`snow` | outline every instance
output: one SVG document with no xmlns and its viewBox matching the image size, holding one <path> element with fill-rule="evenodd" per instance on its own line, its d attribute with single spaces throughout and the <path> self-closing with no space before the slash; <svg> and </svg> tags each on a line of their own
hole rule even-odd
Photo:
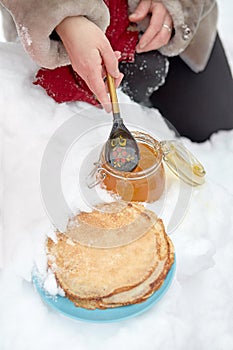
<svg viewBox="0 0 233 350">
<path fill-rule="evenodd" d="M 69 319 L 53 311 L 42 302 L 31 282 L 31 274 L 35 264 L 45 279 L 45 286 L 54 295 L 57 290 L 53 276 L 50 272 L 46 274 L 46 258 L 44 248 L 44 240 L 47 234 L 54 238 L 53 227 L 42 201 L 40 187 L 40 174 L 41 164 L 47 144 L 57 130 L 61 130 L 71 120 L 79 130 L 87 128 L 95 123 L 95 119 L 106 122 L 108 116 L 102 112 L 83 103 L 58 105 L 39 88 L 31 83 L 38 67 L 28 58 L 18 43 L 1 43 L 0 44 L 0 73 L 1 79 L 0 110 L 0 255 L 1 272 L 0 277 L 0 350 L 74 349 L 87 350 L 91 349 L 154 350 L 159 348 L 181 350 L 233 350 L 233 303 L 232 299 L 233 289 L 232 267 L 233 263 L 233 168 L 231 164 L 233 160 L 233 131 L 221 131 L 213 135 L 209 141 L 199 145 L 183 138 L 184 143 L 204 165 L 207 172 L 206 184 L 191 192 L 170 174 L 168 178 L 167 195 L 163 202 L 157 208 L 165 223 L 175 247 L 177 260 L 177 271 L 171 287 L 165 297 L 150 310 L 138 317 L 112 324 L 89 324 Z M 81 134 L 79 143 L 73 144 L 64 161 L 61 177 L 61 184 L 71 211 L 88 205 L 85 201 L 85 187 L 80 191 L 77 175 L 79 170 L 88 172 L 81 161 L 89 152 L 92 146 L 89 142 L 93 134 L 92 143 L 101 140 L 105 127 L 87 135 Z M 143 121 L 143 128 L 148 129 L 153 117 L 159 138 L 168 138 L 172 136 L 157 111 L 151 112 L 132 103 L 126 96 L 119 92 L 120 99 L 130 118 L 132 109 L 132 125 L 135 119 Z M 231 62 L 233 62 L 233 47 L 230 35 L 232 28 L 231 16 L 233 5 L 229 0 L 221 0 L 220 5 L 220 33 L 224 41 Z M 168 210 L 182 208 L 177 228 L 171 221 Z M 55 150 L 59 151 L 65 138 L 54 144 Z M 177 203 L 177 196 L 181 192 L 184 202 Z M 97 189 L 97 195 L 101 197 Z"/>
<path fill-rule="evenodd" d="M 19 28 L 20 34 L 20 38 L 21 36 L 23 43 L 24 41 L 27 46 L 31 46 L 32 42 L 32 40 L 29 34 L 28 29 L 28 28 L 22 25 L 20 25 Z"/>
</svg>

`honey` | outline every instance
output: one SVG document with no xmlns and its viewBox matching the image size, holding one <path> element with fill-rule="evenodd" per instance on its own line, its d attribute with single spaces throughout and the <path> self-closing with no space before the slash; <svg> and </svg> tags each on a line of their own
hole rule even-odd
<svg viewBox="0 0 233 350">
<path fill-rule="evenodd" d="M 123 172 L 115 169 L 108 164 L 104 159 L 103 152 L 101 157 L 102 177 L 101 186 L 111 192 L 120 196 L 122 200 L 129 201 L 149 202 L 153 202 L 159 199 L 164 191 L 165 183 L 165 177 L 164 168 L 162 162 L 162 152 L 158 142 L 150 136 L 143 133 L 135 132 L 134 136 L 138 144 L 140 155 L 140 159 L 136 168 L 131 172 Z"/>
</svg>

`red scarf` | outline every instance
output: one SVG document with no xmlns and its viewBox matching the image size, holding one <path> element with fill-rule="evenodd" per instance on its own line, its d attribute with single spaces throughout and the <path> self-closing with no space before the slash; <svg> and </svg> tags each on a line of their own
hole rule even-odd
<svg viewBox="0 0 233 350">
<path fill-rule="evenodd" d="M 100 104 L 95 97 L 82 78 L 72 69 L 71 65 L 60 67 L 53 70 L 45 69 L 41 69 L 37 72 L 35 85 L 40 85 L 46 90 L 47 94 L 53 98 L 57 103 L 76 101 L 84 101 L 96 105 Z M 106 5 L 109 7 L 110 17 L 110 24 L 106 31 L 106 35 L 110 42 L 114 51 L 120 51 L 122 55 L 121 57 L 121 61 L 125 61 L 132 62 L 134 59 L 135 49 L 138 39 L 138 31 L 130 31 L 128 28 L 130 24 L 128 17 L 128 7 L 127 0 L 105 0 Z"/>
</svg>

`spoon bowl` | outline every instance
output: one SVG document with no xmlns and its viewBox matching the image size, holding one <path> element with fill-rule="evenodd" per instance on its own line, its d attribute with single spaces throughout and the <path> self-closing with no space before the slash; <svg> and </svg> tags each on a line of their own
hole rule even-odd
<svg viewBox="0 0 233 350">
<path fill-rule="evenodd" d="M 113 123 L 112 129 L 110 133 L 109 137 L 105 145 L 105 158 L 109 165 L 116 169 L 120 171 L 129 172 L 134 170 L 138 164 L 140 156 L 139 155 L 139 149 L 136 140 L 124 124 L 123 119 L 121 118 L 119 106 L 117 97 L 116 92 L 115 83 L 113 77 L 107 74 L 107 79 L 110 95 L 112 105 Z"/>
</svg>

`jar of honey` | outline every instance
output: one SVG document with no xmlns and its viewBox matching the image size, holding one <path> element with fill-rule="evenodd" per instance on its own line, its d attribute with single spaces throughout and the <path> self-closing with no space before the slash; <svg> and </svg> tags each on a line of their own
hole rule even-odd
<svg viewBox="0 0 233 350">
<path fill-rule="evenodd" d="M 143 132 L 135 131 L 131 131 L 138 145 L 140 158 L 138 165 L 132 172 L 125 172 L 117 170 L 107 163 L 105 159 L 105 151 L 103 146 L 99 161 L 95 163 L 96 167 L 90 176 L 95 177 L 94 181 L 89 182 L 89 189 L 98 184 L 109 192 L 120 197 L 121 200 L 128 201 L 148 202 L 149 203 L 157 201 L 164 192 L 165 184 L 165 172 L 163 162 L 165 161 L 171 170 L 184 181 L 192 185 L 198 185 L 203 183 L 205 172 L 203 167 L 191 153 L 180 143 L 176 141 L 164 141 L 160 142 L 150 135 Z"/>
</svg>

